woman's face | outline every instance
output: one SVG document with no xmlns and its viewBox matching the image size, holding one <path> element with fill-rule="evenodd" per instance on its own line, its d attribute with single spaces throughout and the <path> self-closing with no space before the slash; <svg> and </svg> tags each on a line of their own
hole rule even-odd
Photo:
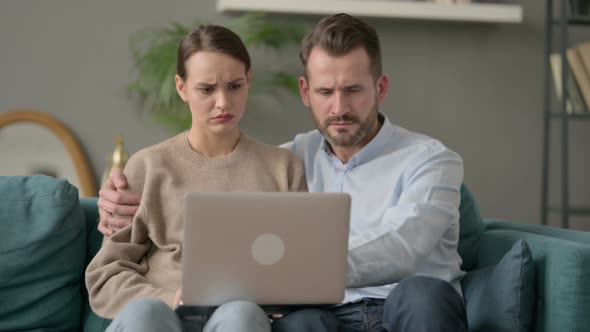
<svg viewBox="0 0 590 332">
<path fill-rule="evenodd" d="M 194 53 L 186 62 L 186 77 L 184 81 L 179 75 L 175 77 L 177 90 L 183 101 L 187 102 L 192 114 L 192 127 L 204 133 L 223 134 L 235 130 L 245 110 L 248 94 L 251 72 L 246 73 L 244 63 L 228 55 L 216 52 L 203 51 Z"/>
</svg>

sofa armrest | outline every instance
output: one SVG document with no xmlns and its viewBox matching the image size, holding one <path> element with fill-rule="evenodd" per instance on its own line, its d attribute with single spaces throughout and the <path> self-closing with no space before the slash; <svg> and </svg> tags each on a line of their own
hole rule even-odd
<svg viewBox="0 0 590 332">
<path fill-rule="evenodd" d="M 536 331 L 581 331 L 590 326 L 590 316 L 586 314 L 590 311 L 590 242 L 583 243 L 576 241 L 584 238 L 585 234 L 579 234 L 570 238 L 571 234 L 564 233 L 557 229 L 554 237 L 550 227 L 518 224 L 496 221 L 488 221 L 486 231 L 482 234 L 478 258 L 479 267 L 489 266 L 497 263 L 516 241 L 522 239 L 526 241 L 530 247 L 535 265 L 537 298 L 536 303 Z"/>
<path fill-rule="evenodd" d="M 486 230 L 501 229 L 508 229 L 549 236 L 586 244 L 590 245 L 590 232 L 586 232 L 552 227 L 540 225 L 517 223 L 495 219 L 486 219 L 484 222 Z"/>
</svg>

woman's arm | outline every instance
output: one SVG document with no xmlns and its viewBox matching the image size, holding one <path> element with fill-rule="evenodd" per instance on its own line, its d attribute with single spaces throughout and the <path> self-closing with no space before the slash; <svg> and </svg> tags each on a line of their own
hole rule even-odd
<svg viewBox="0 0 590 332">
<path fill-rule="evenodd" d="M 89 301 L 92 308 L 99 316 L 111 319 L 115 317 L 125 304 L 136 298 L 143 297 L 156 297 L 161 299 L 172 306 L 175 295 L 174 291 L 165 290 L 151 284 L 144 276 L 148 269 L 146 257 L 153 244 L 149 237 L 147 223 L 149 219 L 149 199 L 147 195 L 141 202 L 132 224 L 126 226 L 110 237 L 105 237 L 101 249 L 88 266 L 86 272 L 86 283 L 89 295 Z M 145 181 L 149 181 L 145 165 L 141 157 L 134 156 L 128 161 L 124 172 L 128 180 L 128 194 L 142 195 Z"/>
<path fill-rule="evenodd" d="M 102 317 L 113 319 L 126 303 L 136 298 L 145 297 L 157 297 L 172 306 L 175 292 L 162 289 L 151 284 L 144 276 L 148 269 L 146 256 L 153 244 L 147 236 L 147 229 L 137 220 L 141 219 L 140 211 L 134 220 L 134 223 L 118 231 L 110 238 L 104 237 L 103 246 L 88 266 L 86 272 L 86 284 L 89 295 L 89 300 L 92 310 Z"/>
</svg>

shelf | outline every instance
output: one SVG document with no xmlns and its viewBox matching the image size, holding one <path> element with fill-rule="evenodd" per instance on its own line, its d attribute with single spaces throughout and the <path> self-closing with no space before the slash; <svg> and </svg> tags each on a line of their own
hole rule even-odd
<svg viewBox="0 0 590 332">
<path fill-rule="evenodd" d="M 590 120 L 590 112 L 580 113 L 572 113 L 554 112 L 550 112 L 549 115 L 552 118 L 561 118 L 565 115 L 568 118 L 573 119 L 586 120 Z"/>
<path fill-rule="evenodd" d="M 218 11 L 255 11 L 294 14 L 309 14 L 324 15 L 340 13 L 344 12 L 354 16 L 423 20 L 454 21 L 492 23 L 521 23 L 523 19 L 522 5 L 510 4 L 478 3 L 455 5 L 450 5 L 421 2 L 406 2 L 387 0 L 217 0 L 217 7 Z"/>
<path fill-rule="evenodd" d="M 576 16 L 572 17 L 570 17 L 565 21 L 570 25 L 590 25 L 590 16 Z M 554 19 L 552 22 L 553 24 L 558 25 L 562 22 L 558 19 Z"/>
<path fill-rule="evenodd" d="M 583 216 L 590 215 L 590 208 L 582 207 L 570 207 L 568 211 L 570 215 L 574 215 Z M 550 206 L 549 211 L 554 212 L 561 212 L 562 210 L 561 208 L 557 207 L 551 207 Z"/>
<path fill-rule="evenodd" d="M 578 16 L 576 17 L 572 17 L 568 19 L 568 23 L 574 25 L 590 25 L 590 16 Z"/>
<path fill-rule="evenodd" d="M 566 54 L 568 47 L 568 40 L 573 30 L 569 26 L 590 26 L 590 16 L 579 14 L 573 14 L 569 11 L 571 0 L 545 0 L 545 31 L 544 35 L 545 41 L 544 54 L 546 58 L 544 76 L 544 97 L 542 157 L 541 209 L 541 224 L 547 225 L 549 213 L 560 213 L 561 228 L 569 228 L 571 216 L 590 216 L 590 206 L 575 206 L 571 204 L 570 193 L 570 185 L 573 181 L 570 170 L 570 144 L 569 133 L 570 129 L 569 122 L 576 120 L 590 120 L 590 113 L 584 106 L 575 108 L 576 112 L 570 113 L 566 112 L 567 106 L 563 99 L 558 99 L 558 108 L 552 107 L 553 101 L 551 97 L 553 71 L 551 65 L 551 58 L 553 50 L 553 45 L 557 45 L 559 54 Z M 549 180 L 553 166 L 552 160 L 559 160 L 559 178 L 560 182 L 559 195 L 559 206 L 550 206 L 549 201 L 551 190 Z M 556 137 L 559 141 L 560 150 L 556 157 L 551 156 L 550 146 L 552 139 L 551 120 L 560 120 L 560 135 Z M 566 83 L 563 89 L 563 95 L 568 95 L 566 88 L 576 89 L 575 84 Z M 561 64 L 565 71 L 571 73 L 572 68 L 566 62 Z M 556 37 L 561 42 L 554 44 Z"/>
</svg>

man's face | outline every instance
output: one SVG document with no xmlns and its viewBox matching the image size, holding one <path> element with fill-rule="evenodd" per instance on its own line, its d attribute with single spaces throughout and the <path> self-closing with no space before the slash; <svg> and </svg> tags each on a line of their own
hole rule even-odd
<svg viewBox="0 0 590 332">
<path fill-rule="evenodd" d="M 342 56 L 335 57 L 330 55 L 319 47 L 313 47 L 307 62 L 307 80 L 304 76 L 299 79 L 300 92 L 304 105 L 312 110 L 312 114 L 317 127 L 332 146 L 346 148 L 366 145 L 374 135 L 378 129 L 377 117 L 379 104 L 383 101 L 388 89 L 388 79 L 386 75 L 382 75 L 376 81 L 371 73 L 370 60 L 366 51 L 361 46 Z"/>
</svg>

